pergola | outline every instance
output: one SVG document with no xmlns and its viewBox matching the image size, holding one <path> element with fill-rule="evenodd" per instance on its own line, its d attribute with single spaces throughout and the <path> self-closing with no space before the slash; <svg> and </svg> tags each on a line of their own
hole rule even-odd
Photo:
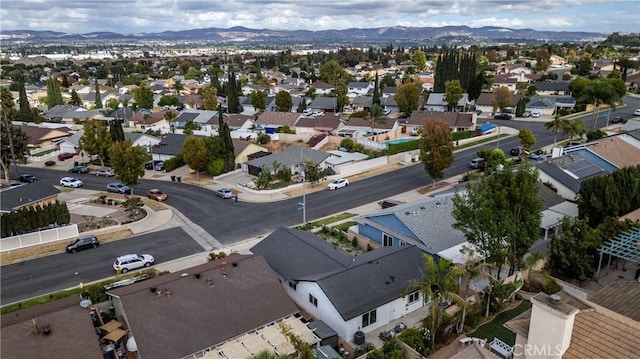
<svg viewBox="0 0 640 359">
<path fill-rule="evenodd" d="M 609 254 L 608 266 L 610 265 L 612 257 L 620 258 L 626 261 L 640 263 L 640 228 L 632 228 L 626 232 L 618 235 L 609 241 L 602 244 L 598 249 L 600 255 L 596 279 L 599 278 L 601 263 L 602 265 L 603 254 Z"/>
</svg>

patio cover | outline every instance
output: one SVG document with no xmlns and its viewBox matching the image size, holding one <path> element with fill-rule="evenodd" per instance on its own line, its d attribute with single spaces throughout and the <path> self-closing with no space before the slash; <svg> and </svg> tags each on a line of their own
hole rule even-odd
<svg viewBox="0 0 640 359">
<path fill-rule="evenodd" d="M 110 333 L 117 329 L 122 327 L 122 324 L 119 322 L 115 320 L 111 320 L 111 321 L 104 325 L 99 328 L 109 333 Z"/>
<path fill-rule="evenodd" d="M 631 262 L 640 263 L 640 228 L 632 228 L 624 233 L 618 235 L 612 239 L 602 244 L 598 249 L 600 255 L 596 277 L 599 278 L 600 269 L 602 264 L 603 254 L 609 254 L 609 261 L 608 265 L 610 265 L 612 255 L 613 256 Z"/>
<path fill-rule="evenodd" d="M 126 335 L 127 333 L 125 330 L 121 329 L 118 328 L 111 332 L 107 335 L 104 338 L 104 339 L 109 340 L 115 342 L 119 341 L 122 337 Z"/>
</svg>

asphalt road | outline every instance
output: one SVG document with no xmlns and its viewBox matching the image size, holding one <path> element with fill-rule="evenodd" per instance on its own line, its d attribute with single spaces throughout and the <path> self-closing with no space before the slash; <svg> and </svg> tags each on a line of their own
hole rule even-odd
<svg viewBox="0 0 640 359">
<path fill-rule="evenodd" d="M 78 258 L 89 258 L 75 266 L 66 254 L 51 256 L 3 267 L 1 275 L 2 283 L 0 302 L 6 303 L 46 293 L 112 275 L 111 264 L 117 255 L 146 251 L 154 255 L 157 261 L 170 260 L 203 250 L 181 230 L 171 229 L 107 244 L 97 250 L 78 253 Z M 142 179 L 139 185 L 134 188 L 134 194 L 146 193 L 151 188 L 159 187 L 171 195 L 166 203 L 174 207 L 226 246 L 255 236 L 268 234 L 280 226 L 292 226 L 302 223 L 302 212 L 297 209 L 301 197 L 270 203 L 253 203 L 241 202 L 234 206 L 233 201 L 219 199 L 210 190 L 184 183 L 164 182 Z M 335 191 L 320 191 L 306 195 L 306 219 L 309 221 L 394 196 L 394 195 L 430 185 L 432 181 L 425 172 L 421 163 L 400 168 L 400 169 L 353 182 L 348 187 Z M 498 121 L 487 118 L 480 118 L 477 123 L 488 122 L 520 129 L 526 127 L 532 130 L 537 140 L 535 149 L 553 144 L 555 136 L 545 128 L 543 122 Z M 452 166 L 445 171 L 445 179 L 469 171 L 467 164 L 476 154 L 477 148 L 458 151 Z M 61 172 L 44 168 L 29 168 L 28 171 L 43 181 L 57 185 L 60 177 L 65 176 Z M 86 189 L 105 190 L 106 184 L 114 180 L 87 174 L 75 176 L 83 180 Z M 613 110 L 611 116 L 621 116 L 625 119 L 631 118 L 634 110 L 640 107 L 640 99 L 625 96 L 624 100 L 628 107 Z M 499 140 L 499 145 L 508 155 L 510 148 L 520 145 L 516 136 Z M 595 116 L 589 114 L 579 118 L 588 130 Z M 602 113 L 597 120 L 598 128 L 606 126 L 607 119 Z M 497 146 L 496 141 L 485 146 Z M 558 133 L 558 141 L 565 139 Z"/>
<path fill-rule="evenodd" d="M 141 235 L 129 238 L 122 243 L 118 242 L 104 243 L 97 248 L 80 251 L 74 254 L 63 253 L 39 258 L 19 263 L 2 266 L 1 274 L 0 301 L 2 305 L 76 286 L 82 283 L 87 283 L 114 275 L 113 263 L 118 256 L 130 253 L 147 253 L 153 255 L 156 263 L 164 262 L 202 252 L 202 247 L 196 242 L 183 230 L 177 227 L 163 231 Z"/>
</svg>

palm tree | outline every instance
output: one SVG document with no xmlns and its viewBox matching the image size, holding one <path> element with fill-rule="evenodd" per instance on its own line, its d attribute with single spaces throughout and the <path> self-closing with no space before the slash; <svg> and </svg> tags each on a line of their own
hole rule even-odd
<svg viewBox="0 0 640 359">
<path fill-rule="evenodd" d="M 463 298 L 464 302 L 462 315 L 457 330 L 460 334 L 464 328 L 464 324 L 466 316 L 468 301 L 468 295 L 471 285 L 476 278 L 483 277 L 490 279 L 494 279 L 487 269 L 494 268 L 494 266 L 488 263 L 483 262 L 479 260 L 468 260 L 461 268 L 460 266 L 461 275 L 460 279 L 464 281 L 464 287 Z"/>
<path fill-rule="evenodd" d="M 253 359 L 281 359 L 288 358 L 288 356 L 284 355 L 277 355 L 275 352 L 267 350 L 263 350 L 259 352 L 254 356 L 253 355 Z"/>
<path fill-rule="evenodd" d="M 566 133 L 566 129 L 570 126 L 569 121 L 563 118 L 562 119 L 558 113 L 554 116 L 554 120 L 549 122 L 545 123 L 545 127 L 549 130 L 555 135 L 554 140 L 554 146 L 557 142 L 557 134 L 559 131 L 563 131 L 563 134 Z"/>
<path fill-rule="evenodd" d="M 461 278 L 461 271 L 459 267 L 454 266 L 447 260 L 441 258 L 437 261 L 428 254 L 423 254 L 424 264 L 424 271 L 422 280 L 411 282 L 403 291 L 403 295 L 407 295 L 417 290 L 422 293 L 424 301 L 429 303 L 430 332 L 432 337 L 432 348 L 435 346 L 436 334 L 441 328 L 443 324 L 444 310 L 442 304 L 446 302 L 453 302 L 462 308 L 463 300 L 457 293 L 457 278 Z"/>
<path fill-rule="evenodd" d="M 369 114 L 369 121 L 371 128 L 372 134 L 376 135 L 374 131 L 377 124 L 382 124 L 386 122 L 386 119 L 383 108 L 379 105 L 378 104 L 374 104 L 371 108 Z"/>
<path fill-rule="evenodd" d="M 177 115 L 174 111 L 168 110 L 170 111 L 166 111 L 163 117 L 169 124 L 171 129 L 171 133 L 175 133 L 175 128 L 173 124 L 177 119 Z"/>
<path fill-rule="evenodd" d="M 592 101 L 595 107 L 594 117 L 592 121 L 592 130 L 596 130 L 596 123 L 600 105 L 603 104 L 607 104 L 615 108 L 616 102 L 620 97 L 619 95 L 611 84 L 602 80 L 593 80 L 582 90 L 581 95 L 578 101 Z"/>
<path fill-rule="evenodd" d="M 573 120 L 569 125 L 567 129 L 570 136 L 571 141 L 572 140 L 577 136 L 580 140 L 586 131 L 585 130 L 585 126 L 583 122 L 578 120 Z"/>
</svg>

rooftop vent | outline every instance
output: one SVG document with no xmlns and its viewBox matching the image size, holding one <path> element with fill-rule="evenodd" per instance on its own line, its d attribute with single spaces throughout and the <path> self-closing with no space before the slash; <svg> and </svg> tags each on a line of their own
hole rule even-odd
<svg viewBox="0 0 640 359">
<path fill-rule="evenodd" d="M 561 297 L 559 295 L 555 294 L 551 295 L 548 298 L 549 303 L 554 304 L 556 304 L 560 302 L 561 301 Z"/>
</svg>

